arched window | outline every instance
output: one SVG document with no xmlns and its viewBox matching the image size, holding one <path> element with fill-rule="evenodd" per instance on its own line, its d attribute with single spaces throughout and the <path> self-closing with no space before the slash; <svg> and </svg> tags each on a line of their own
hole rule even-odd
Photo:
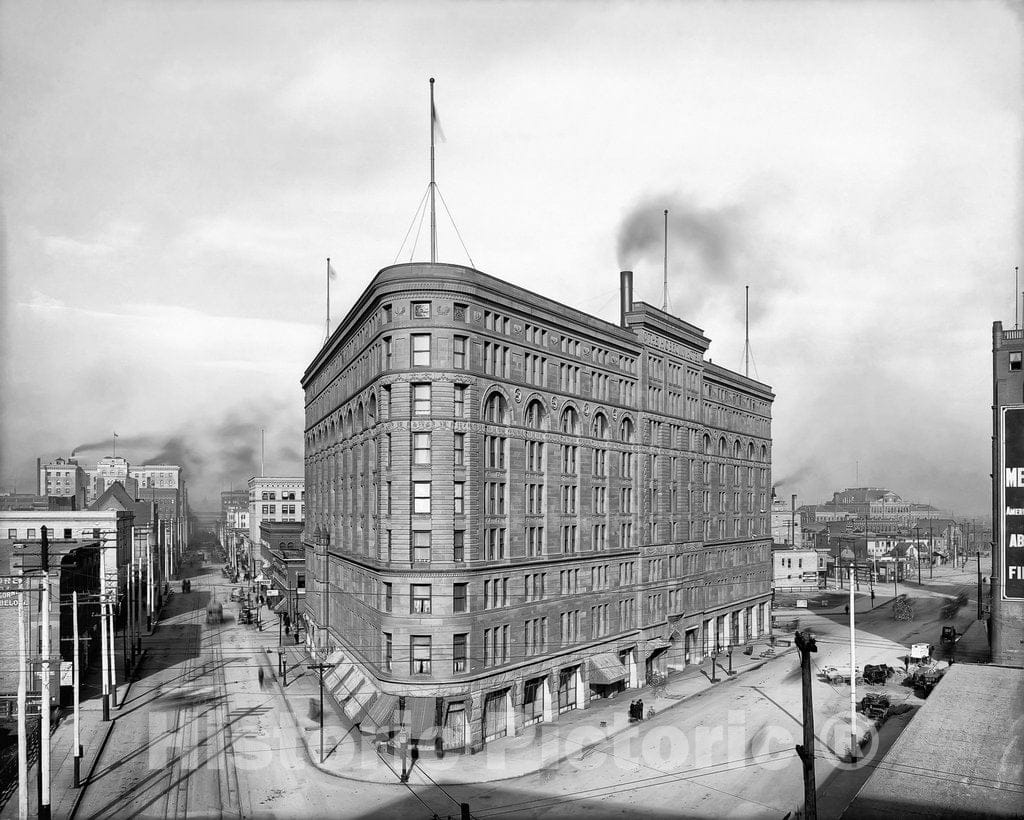
<svg viewBox="0 0 1024 820">
<path fill-rule="evenodd" d="M 733 450 L 733 456 L 740 459 L 742 450 L 741 449 L 741 444 L 738 439 L 734 441 Z"/>
<path fill-rule="evenodd" d="M 635 440 L 635 428 L 633 422 L 628 418 L 624 418 L 620 426 L 620 438 L 622 442 L 629 443 L 633 443 Z"/>
<path fill-rule="evenodd" d="M 530 402 L 526 409 L 525 416 L 525 426 L 531 429 L 539 430 L 543 429 L 545 421 L 545 413 L 543 405 L 540 401 L 535 400 Z"/>
<path fill-rule="evenodd" d="M 606 417 L 601 413 L 595 413 L 592 425 L 592 436 L 599 439 L 606 439 L 608 435 L 608 427 Z"/>
<path fill-rule="evenodd" d="M 719 455 L 723 456 L 727 456 L 727 443 L 724 436 L 720 437 L 718 451 L 719 449 Z"/>
<path fill-rule="evenodd" d="M 748 460 L 753 461 L 755 458 L 755 448 L 752 442 L 748 444 Z"/>
<path fill-rule="evenodd" d="M 707 454 L 711 454 L 712 451 L 711 446 L 711 440 L 709 434 L 704 434 L 702 441 L 702 453 Z"/>
<path fill-rule="evenodd" d="M 371 394 L 368 404 L 367 409 L 368 416 L 367 421 L 369 425 L 375 425 L 377 413 L 377 399 L 375 394 Z"/>
<path fill-rule="evenodd" d="M 356 431 L 361 431 L 365 429 L 365 411 L 363 403 L 358 402 L 355 419 Z"/>
<path fill-rule="evenodd" d="M 507 423 L 507 405 L 503 396 L 499 393 L 493 393 L 486 401 L 484 409 L 484 417 L 486 421 L 500 424 Z"/>
<path fill-rule="evenodd" d="M 768 462 L 768 451 L 766 445 L 762 445 L 761 450 L 761 462 Z"/>
<path fill-rule="evenodd" d="M 574 434 L 578 434 L 579 430 L 579 419 L 578 414 L 574 407 L 568 406 L 563 410 L 560 421 L 560 431 L 563 433 Z"/>
</svg>

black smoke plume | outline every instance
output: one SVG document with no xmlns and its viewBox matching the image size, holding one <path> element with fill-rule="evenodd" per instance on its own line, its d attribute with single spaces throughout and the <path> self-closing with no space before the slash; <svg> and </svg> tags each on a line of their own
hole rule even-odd
<svg viewBox="0 0 1024 820">
<path fill-rule="evenodd" d="M 618 233 L 617 250 L 620 269 L 636 270 L 641 264 L 646 272 L 647 288 L 653 287 L 655 269 L 658 275 L 658 297 L 649 296 L 642 300 L 660 307 L 665 240 L 665 212 L 668 208 L 668 267 L 669 301 L 672 312 L 689 319 L 714 297 L 724 297 L 736 304 L 738 314 L 742 315 L 744 303 L 742 285 L 751 284 L 751 319 L 759 319 L 768 303 L 779 291 L 785 277 L 771 259 L 757 222 L 755 206 L 748 204 L 733 204 L 720 207 L 699 207 L 677 195 L 654 195 L 639 202 L 624 218 Z"/>
</svg>

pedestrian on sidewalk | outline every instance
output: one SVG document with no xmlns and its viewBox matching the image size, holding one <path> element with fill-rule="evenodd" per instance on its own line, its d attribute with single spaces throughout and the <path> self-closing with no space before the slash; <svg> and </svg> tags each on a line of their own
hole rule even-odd
<svg viewBox="0 0 1024 820">
<path fill-rule="evenodd" d="M 264 687 L 264 669 L 260 666 L 257 673 L 258 680 L 259 686 L 262 690 Z"/>
<path fill-rule="evenodd" d="M 872 588 L 870 595 L 872 605 L 874 604 L 875 598 L 875 593 L 873 589 Z"/>
</svg>

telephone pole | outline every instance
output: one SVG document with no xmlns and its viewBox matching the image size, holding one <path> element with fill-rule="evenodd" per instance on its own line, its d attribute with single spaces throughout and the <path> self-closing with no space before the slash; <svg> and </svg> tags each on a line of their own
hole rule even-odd
<svg viewBox="0 0 1024 820">
<path fill-rule="evenodd" d="M 74 644 L 73 651 L 73 709 L 74 719 L 73 760 L 73 781 L 75 789 L 81 786 L 81 766 L 82 752 L 80 728 L 80 659 L 78 593 L 76 589 L 72 594 L 72 626 Z"/>
<path fill-rule="evenodd" d="M 38 814 L 39 820 L 50 820 L 51 812 L 51 799 L 50 766 L 51 762 L 50 733 L 50 719 L 51 715 L 50 696 L 51 681 L 50 676 L 50 599 L 48 543 L 48 533 L 45 525 L 41 530 L 41 563 L 42 567 L 41 590 L 41 633 L 42 671 L 40 707 L 40 755 L 39 772 L 41 787 Z"/>
<path fill-rule="evenodd" d="M 309 669 L 318 671 L 319 675 L 319 735 L 320 757 L 320 763 L 324 763 L 324 735 L 323 731 L 324 725 L 323 702 L 323 693 L 324 677 L 325 671 L 334 667 L 335 664 L 321 663 L 307 665 Z"/>
<path fill-rule="evenodd" d="M 815 740 L 812 689 L 811 664 L 810 654 L 817 651 L 815 639 L 809 632 L 796 632 L 795 642 L 800 654 L 802 686 L 803 718 L 803 743 L 795 748 L 803 764 L 804 782 L 804 817 L 808 820 L 816 820 L 816 783 L 814 765 L 814 744 Z"/>
<path fill-rule="evenodd" d="M 22 569 L 18 582 L 18 629 L 19 651 L 19 670 L 17 699 L 18 771 L 18 792 L 19 820 L 28 820 L 28 769 L 27 746 L 27 661 L 26 614 L 24 577 Z"/>
</svg>

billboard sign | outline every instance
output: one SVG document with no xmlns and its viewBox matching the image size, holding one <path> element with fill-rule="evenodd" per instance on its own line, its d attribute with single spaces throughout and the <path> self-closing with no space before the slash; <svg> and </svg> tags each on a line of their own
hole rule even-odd
<svg viewBox="0 0 1024 820">
<path fill-rule="evenodd" d="M 999 433 L 1000 523 L 999 565 L 1001 576 L 1000 588 L 1002 600 L 1024 601 L 1024 406 L 1002 407 Z"/>
</svg>

